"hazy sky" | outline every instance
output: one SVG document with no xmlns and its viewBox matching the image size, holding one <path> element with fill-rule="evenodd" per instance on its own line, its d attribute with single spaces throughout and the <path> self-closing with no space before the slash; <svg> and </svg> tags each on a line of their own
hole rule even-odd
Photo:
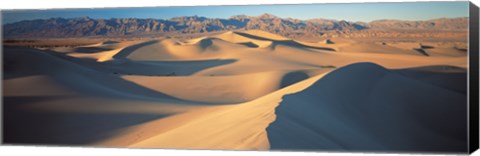
<svg viewBox="0 0 480 156">
<path fill-rule="evenodd" d="M 373 20 L 384 19 L 415 20 L 425 20 L 446 17 L 450 18 L 457 17 L 468 17 L 468 2 L 461 1 L 455 2 L 425 2 L 403 3 L 364 3 L 342 4 L 284 5 L 265 5 L 243 6 L 210 6 L 188 7 L 175 7 L 121 8 L 109 8 L 105 9 L 99 8 L 94 9 L 38 10 L 2 10 L 2 20 L 4 24 L 23 20 L 38 19 L 43 19 L 57 17 L 69 18 L 87 16 L 91 18 L 101 18 L 105 19 L 112 18 L 128 18 L 132 17 L 139 18 L 147 18 L 166 19 L 179 16 L 191 16 L 195 15 L 213 18 L 227 18 L 233 15 L 242 15 L 256 16 L 265 13 L 269 13 L 283 18 L 290 17 L 300 19 L 308 19 L 319 18 L 368 22 Z"/>
</svg>

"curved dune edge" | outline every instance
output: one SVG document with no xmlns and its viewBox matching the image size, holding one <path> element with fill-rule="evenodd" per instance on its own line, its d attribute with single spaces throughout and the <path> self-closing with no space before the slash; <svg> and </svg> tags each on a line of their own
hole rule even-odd
<svg viewBox="0 0 480 156">
<path fill-rule="evenodd" d="M 288 86 L 315 75 L 319 72 L 324 72 L 328 69 L 317 69 L 315 70 L 281 71 L 276 71 L 260 72 L 236 75 L 220 76 L 210 75 L 212 76 L 177 76 L 173 77 L 157 76 L 122 76 L 122 78 L 129 81 L 144 87 L 176 97 L 180 99 L 210 103 L 216 103 L 220 104 L 231 103 L 241 103 L 257 99 L 257 98 L 268 94 L 280 89 Z M 177 82 L 184 82 L 182 83 L 175 83 Z M 253 79 L 256 81 L 251 81 Z"/>
<path fill-rule="evenodd" d="M 419 92 L 409 94 L 419 99 L 426 94 L 432 94 L 441 95 L 447 99 L 453 98 L 459 100 L 464 99 L 462 94 L 445 88 L 440 89 L 436 86 L 403 76 L 371 63 L 357 63 L 336 70 L 332 72 L 326 72 L 284 88 L 250 102 L 234 105 L 218 106 L 190 112 L 168 118 L 154 121 L 128 129 L 116 137 L 97 143 L 102 146 L 124 146 L 140 148 L 213 149 L 264 150 L 272 149 L 295 150 L 319 150 L 323 149 L 334 150 L 392 150 L 396 151 L 416 149 L 421 150 L 433 150 L 437 147 L 442 147 L 445 151 L 452 150 L 461 150 L 462 146 L 458 146 L 461 141 L 461 130 L 449 130 L 450 128 L 436 124 L 430 120 L 443 116 L 443 113 L 436 116 L 421 116 L 426 113 L 415 109 L 433 107 L 414 103 L 407 106 L 399 104 L 382 106 L 382 103 L 372 103 L 376 106 L 363 106 L 362 100 L 354 99 L 364 94 L 351 97 L 359 104 L 353 105 L 351 109 L 342 105 L 322 108 L 314 107 L 301 107 L 303 103 L 291 102 L 298 95 L 306 94 L 312 97 L 297 97 L 304 102 L 309 102 L 309 99 L 321 96 L 337 97 L 348 101 L 348 99 L 338 97 L 339 94 L 351 94 L 347 91 L 339 90 L 340 93 L 334 91 L 330 93 L 320 92 L 315 89 L 321 87 L 326 83 L 335 88 L 345 86 L 357 85 L 375 87 L 384 86 L 381 84 L 373 85 L 369 83 L 383 80 L 386 75 L 387 82 L 393 78 L 401 82 L 398 90 L 402 90 L 417 86 Z M 461 108 L 451 105 L 444 99 L 439 99 L 432 105 L 439 104 L 434 110 L 444 113 L 461 115 L 459 116 L 449 116 L 449 125 L 462 124 Z M 412 127 L 412 131 L 408 133 L 422 139 L 412 138 L 416 141 L 429 140 L 429 143 L 415 144 L 414 148 L 407 137 L 395 137 L 408 134 L 402 130 L 402 126 Z M 362 83 L 343 81 L 351 78 L 350 73 L 355 74 L 360 79 L 367 82 Z M 302 127 L 306 124 L 327 130 L 315 135 L 310 126 Z M 415 120 L 399 123 L 407 116 L 419 117 Z M 371 114 L 364 118 L 356 111 L 367 111 Z M 366 127 L 353 127 L 367 120 L 372 123 L 366 123 Z M 328 138 L 332 133 L 343 133 L 337 138 Z M 297 120 L 285 119 L 285 115 L 294 115 Z M 364 142 L 351 142 L 350 138 L 356 138 Z M 393 117 L 400 121 L 383 120 Z M 335 126 L 348 126 L 341 128 L 342 132 Z M 376 134 L 380 131 L 386 131 L 386 134 Z M 387 96 L 394 96 L 395 94 L 383 93 Z M 425 88 L 434 93 L 425 93 Z M 385 109 L 395 112 L 381 112 Z M 328 126 L 318 121 L 326 121 Z M 342 82 L 328 83 L 333 80 Z M 315 100 L 314 105 L 321 100 Z M 382 94 L 371 90 L 375 94 Z M 281 145 L 286 143 L 287 148 Z M 343 101 L 337 99 L 337 103 Z M 378 128 L 372 128 L 367 126 L 373 126 Z M 376 135 L 383 135 L 377 138 Z M 364 79 L 365 75 L 369 79 Z M 393 127 L 389 131 L 388 127 Z M 361 131 L 351 131 L 357 129 Z"/>
<path fill-rule="evenodd" d="M 112 98 L 130 98 L 135 100 L 139 100 L 174 103 L 191 103 L 191 102 L 175 98 L 160 92 L 153 91 L 124 80 L 113 74 L 89 68 L 86 63 L 77 63 L 73 61 L 69 61 L 65 58 L 59 57 L 34 49 L 29 49 L 19 48 L 5 53 L 4 56 L 9 59 L 21 57 L 22 59 L 15 60 L 16 70 L 7 69 L 6 72 L 15 77 L 3 81 L 5 86 L 4 96 L 10 96 L 17 97 L 26 96 L 24 97 L 36 96 L 40 97 L 45 96 L 49 97 L 52 96 L 83 96 L 95 98 L 101 97 Z"/>
<path fill-rule="evenodd" d="M 466 82 L 451 80 L 466 78 L 465 70 L 462 75 L 455 74 L 457 69 L 453 69 L 453 73 L 426 74 L 415 69 L 403 69 L 403 73 L 389 70 L 372 63 L 356 63 L 337 69 L 316 82 L 306 89 L 296 93 L 284 96 L 282 101 L 276 109 L 276 120 L 269 125 L 267 132 L 272 150 L 327 150 L 340 151 L 344 150 L 365 151 L 440 151 L 448 152 L 465 151 L 467 147 L 466 128 L 466 101 L 466 93 L 458 92 L 450 87 L 463 86 L 466 91 Z M 439 79 L 447 79 L 440 86 L 431 82 Z M 416 70 L 416 74 L 402 75 L 410 70 Z M 426 79 L 420 80 L 422 74 L 431 76 Z"/>
<path fill-rule="evenodd" d="M 312 88 L 312 84 L 323 81 L 327 72 L 338 70 L 358 62 L 371 62 L 389 69 L 386 73 L 393 72 L 422 85 L 436 86 L 438 90 L 447 90 L 453 94 L 465 94 L 465 89 L 461 86 L 453 86 L 447 82 L 464 82 L 462 75 L 467 66 L 466 55 L 448 45 L 441 47 L 435 44 L 427 44 L 435 48 L 426 48 L 431 55 L 427 58 L 411 49 L 402 49 L 391 43 L 382 44 L 360 42 L 337 38 L 329 42 L 308 43 L 276 36 L 266 32 L 250 31 L 231 32 L 189 40 L 174 38 L 99 43 L 94 45 L 45 49 L 7 47 L 4 54 L 7 65 L 4 79 L 6 98 L 12 111 L 9 122 L 15 135 L 9 135 L 9 139 L 25 139 L 25 142 L 41 142 L 53 144 L 73 144 L 124 147 L 219 149 L 278 149 L 278 142 L 269 140 L 274 133 L 267 133 L 269 125 L 275 125 L 277 115 L 282 119 L 283 113 L 275 115 L 275 108 L 285 107 L 280 102 Z M 25 116 L 20 113 L 36 112 L 36 116 Z M 346 81 L 334 82 L 340 86 Z M 334 52 L 320 48 L 333 48 Z M 128 122 L 121 122 L 130 118 L 135 119 Z M 37 129 L 40 124 L 49 125 Z M 442 77 L 450 73 L 453 77 Z M 348 78 L 358 78 L 355 74 Z M 341 95 L 349 89 L 335 95 Z M 22 103 L 22 107 L 14 106 Z M 332 91 L 338 90 L 334 86 Z M 83 126 L 71 126 L 79 124 Z"/>
<path fill-rule="evenodd" d="M 238 34 L 234 32 L 230 31 L 225 33 L 224 33 L 214 36 L 213 37 L 221 39 L 229 42 L 236 43 L 251 43 L 255 45 L 259 48 L 264 48 L 268 47 L 272 45 L 272 41 L 261 40 L 245 37 Z"/>
<path fill-rule="evenodd" d="M 275 37 L 265 38 L 245 33 L 229 31 L 221 34 L 207 37 L 202 37 L 183 41 L 176 39 L 167 39 L 148 41 L 153 43 L 149 44 L 138 44 L 138 48 L 132 48 L 132 52 L 126 56 L 122 56 L 132 60 L 159 60 L 200 59 L 206 59 L 230 57 L 235 53 L 244 53 L 243 51 L 265 52 L 274 50 L 278 46 L 286 46 L 299 49 L 304 49 L 309 50 L 313 49 L 329 51 L 335 51 L 335 48 L 324 47 L 321 45 L 311 45 L 289 39 Z M 269 34 L 271 33 L 264 32 L 261 34 Z M 250 36 L 243 36 L 246 34 Z"/>
<path fill-rule="evenodd" d="M 281 100 L 282 96 L 303 90 L 329 72 L 325 73 L 312 77 L 279 90 L 249 102 L 233 105 L 220 106 L 189 112 L 168 118 L 154 121 L 128 129 L 124 132 L 115 137 L 97 144 L 101 146 L 123 146 L 145 148 L 158 148 L 197 149 L 212 149 L 269 150 L 269 145 L 265 129 L 274 119 L 274 109 Z"/>
<path fill-rule="evenodd" d="M 388 43 L 383 44 L 367 43 L 342 39 L 335 39 L 332 44 L 320 42 L 316 43 L 299 41 L 290 39 L 266 32 L 258 30 L 249 30 L 247 31 L 229 31 L 221 34 L 188 40 L 180 40 L 171 38 L 143 41 L 108 42 L 100 43 L 90 46 L 84 46 L 79 48 L 85 48 L 106 49 L 93 53 L 88 53 L 76 52 L 74 48 L 63 48 L 51 49 L 62 53 L 79 58 L 87 58 L 96 60 L 98 62 L 105 62 L 126 59 L 141 61 L 174 60 L 198 60 L 236 57 L 240 54 L 246 54 L 245 52 L 274 52 L 285 51 L 287 47 L 289 51 L 300 51 L 304 52 L 313 50 L 317 52 L 328 52 L 334 51 L 340 55 L 345 54 L 354 56 L 359 53 L 364 56 L 368 55 L 399 54 L 395 57 L 416 56 L 420 59 L 424 59 L 425 55 L 419 52 L 418 49 L 424 50 L 433 59 L 440 59 L 448 57 L 457 57 L 461 59 L 467 56 L 465 52 L 455 44 L 448 45 L 428 43 L 428 48 L 422 47 L 417 43 Z M 126 53 L 120 57 L 119 53 Z"/>
<path fill-rule="evenodd" d="M 273 40 L 291 40 L 288 38 L 284 37 L 280 35 L 275 34 L 268 32 L 260 30 L 247 30 L 242 32 L 245 33 L 252 35 L 258 36 L 262 36 L 263 38 L 267 38 Z"/>
</svg>

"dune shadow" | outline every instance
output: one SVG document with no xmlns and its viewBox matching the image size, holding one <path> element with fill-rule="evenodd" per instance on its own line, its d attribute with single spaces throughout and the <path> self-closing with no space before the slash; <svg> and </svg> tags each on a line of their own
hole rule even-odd
<svg viewBox="0 0 480 156">
<path fill-rule="evenodd" d="M 233 63 L 237 61 L 236 59 L 219 59 L 197 60 L 168 60 L 154 61 L 144 60 L 146 61 L 139 60 L 135 60 L 125 59 L 119 62 L 118 61 L 114 61 L 98 62 L 86 59 L 72 57 L 67 55 L 63 55 L 52 52 L 47 52 L 53 55 L 69 61 L 94 70 L 116 75 L 131 75 L 154 76 L 188 76 L 203 70 L 215 67 L 229 64 Z M 204 46 L 208 45 L 208 41 L 205 45 Z M 152 43 L 146 43 L 149 44 L 154 44 Z M 123 55 L 128 55 L 124 53 Z"/>
<path fill-rule="evenodd" d="M 9 144 L 25 144 L 70 145 L 85 145 L 94 143 L 113 136 L 119 132 L 123 128 L 143 123 L 149 121 L 166 117 L 171 114 L 138 114 L 94 112 L 90 113 L 72 112 L 56 112 L 36 110 L 26 109 L 17 106 L 26 101 L 36 101 L 41 100 L 41 97 L 4 97 L 3 122 L 3 133 L 4 143 Z"/>
<path fill-rule="evenodd" d="M 39 52 L 48 52 L 32 48 L 18 47 L 4 47 L 2 55 L 3 66 L 2 73 L 2 79 L 5 80 L 24 77 L 42 74 L 45 73 L 41 70 L 37 70 L 37 68 L 50 63 L 49 61 L 43 61 L 39 59 L 27 59 L 30 58 L 39 57 L 34 55 L 34 53 Z M 52 55 L 55 55 L 55 52 L 51 52 Z M 61 55 L 57 53 L 56 55 Z"/>
<path fill-rule="evenodd" d="M 454 66 L 439 65 L 435 66 L 426 66 L 411 68 L 394 70 L 395 72 L 404 76 L 409 77 L 422 82 L 430 84 L 459 93 L 466 95 L 467 93 L 467 84 L 462 82 L 466 82 L 467 78 L 467 69 Z"/>
<path fill-rule="evenodd" d="M 258 40 L 272 41 L 272 46 L 273 50 L 277 45 L 282 45 L 294 47 L 299 48 L 308 48 L 320 50 L 332 51 L 336 51 L 336 50 L 332 48 L 322 47 L 318 47 L 305 45 L 297 42 L 293 40 L 274 40 L 262 37 L 249 34 L 240 32 L 234 32 L 237 34 L 246 37 Z"/>
<path fill-rule="evenodd" d="M 127 47 L 123 49 L 115 55 L 112 57 L 116 59 L 125 58 L 138 49 L 142 47 L 154 44 L 160 42 L 157 40 L 154 40 L 150 41 L 144 42 L 130 46 Z"/>
<path fill-rule="evenodd" d="M 209 105 L 214 103 L 201 102 L 197 101 L 193 101 L 172 96 L 163 92 L 151 89 L 128 80 L 122 78 L 118 75 L 105 73 L 95 72 L 73 71 L 67 71 L 69 72 L 57 73 L 50 76 L 57 82 L 66 87 L 91 97 L 104 97 L 129 100 L 132 99 L 144 101 L 160 102 L 163 101 L 174 102 L 179 105 Z"/>
<path fill-rule="evenodd" d="M 213 45 L 213 43 L 212 39 L 202 39 L 199 43 L 199 44 L 202 50 L 203 49 L 204 50 L 209 47 Z"/>
<path fill-rule="evenodd" d="M 113 50 L 112 49 L 99 47 L 76 47 L 78 48 L 74 48 L 74 52 L 67 52 L 70 53 L 96 53 L 105 51 L 109 50 Z"/>
<path fill-rule="evenodd" d="M 309 78 L 309 74 L 308 76 L 305 72 L 299 71 L 294 71 L 296 72 L 291 72 L 285 75 L 282 79 L 280 84 L 280 88 L 283 88 L 291 85 L 301 81 Z"/>
<path fill-rule="evenodd" d="M 282 100 L 275 110 L 276 119 L 266 128 L 271 150 L 302 150 L 317 151 L 321 150 L 342 151 L 375 151 L 404 152 L 465 152 L 467 148 L 467 141 L 466 94 L 461 94 L 424 82 L 437 79 L 450 81 L 456 79 L 444 78 L 452 75 L 433 75 L 429 72 L 414 76 L 406 76 L 372 63 L 354 63 L 331 72 L 307 88 L 299 92 L 283 96 Z M 462 80 L 458 79 L 457 84 L 466 84 L 466 79 Z M 420 81 L 416 78 L 427 78 Z"/>
<path fill-rule="evenodd" d="M 274 41 L 273 40 L 272 45 L 273 50 L 277 45 L 281 45 L 293 47 L 298 48 L 307 48 L 320 50 L 331 51 L 336 51 L 336 50 L 332 48 L 322 47 L 318 47 L 306 45 L 302 44 L 292 40 L 287 40 L 283 41 Z"/>
<path fill-rule="evenodd" d="M 335 42 L 331 41 L 333 40 L 327 39 L 323 42 L 326 44 L 335 44 Z"/>
<path fill-rule="evenodd" d="M 260 36 L 252 35 L 247 33 L 239 32 L 234 32 L 234 33 L 245 37 L 254 39 L 259 40 L 272 41 L 276 41 L 278 40 L 274 40 L 267 38 L 265 38 Z"/>
<path fill-rule="evenodd" d="M 469 50 L 465 48 L 461 48 L 455 47 L 453 48 L 459 51 L 466 52 Z"/>
<path fill-rule="evenodd" d="M 121 42 L 115 41 L 106 41 L 102 43 L 105 44 L 116 44 Z"/>
<path fill-rule="evenodd" d="M 432 49 L 435 47 L 431 46 L 425 45 L 420 45 L 420 48 L 423 49 Z"/>
<path fill-rule="evenodd" d="M 217 59 L 212 59 L 210 60 L 202 60 L 182 61 L 178 60 L 174 61 L 137 61 L 127 60 L 121 64 L 111 64 L 107 62 L 101 64 L 102 67 L 111 71 L 111 73 L 121 75 L 131 75 L 154 76 L 188 76 L 203 70 L 219 66 L 230 64 L 238 61 L 234 59 L 223 59 L 225 60 Z"/>
<path fill-rule="evenodd" d="M 258 48 L 259 46 L 258 45 L 251 42 L 244 42 L 242 43 L 237 43 L 245 46 L 246 46 L 250 48 Z"/>
<path fill-rule="evenodd" d="M 425 49 L 419 48 L 414 48 L 414 50 L 421 54 L 425 56 L 429 56 L 429 55 Z"/>
<path fill-rule="evenodd" d="M 4 75 L 3 80 L 18 78 L 35 75 L 41 75 L 46 76 L 51 79 L 57 84 L 82 94 L 94 97 L 108 97 L 120 99 L 135 99 L 149 101 L 174 101 L 179 104 L 196 104 L 200 105 L 209 103 L 186 100 L 171 96 L 161 92 L 147 88 L 130 81 L 123 79 L 120 74 L 128 75 L 129 74 L 133 75 L 164 76 L 174 76 L 170 73 L 174 72 L 177 75 L 188 75 L 210 67 L 234 62 L 236 60 L 220 60 L 194 61 L 180 62 L 176 61 L 170 62 L 151 62 L 140 64 L 119 64 L 108 66 L 104 66 L 100 65 L 96 62 L 88 62 L 68 56 L 41 51 L 9 51 L 3 54 L 9 58 L 3 60 L 10 63 L 7 67 L 8 70 L 4 70 Z M 23 57 L 34 58 L 33 61 L 18 59 Z M 186 62 L 188 65 L 183 66 Z"/>
</svg>

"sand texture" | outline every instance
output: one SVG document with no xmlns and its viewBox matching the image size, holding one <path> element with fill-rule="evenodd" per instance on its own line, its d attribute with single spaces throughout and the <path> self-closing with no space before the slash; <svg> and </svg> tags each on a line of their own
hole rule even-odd
<svg viewBox="0 0 480 156">
<path fill-rule="evenodd" d="M 462 42 L 387 41 L 383 42 L 351 39 L 338 37 L 311 41 L 297 40 L 258 30 L 243 31 L 231 31 L 190 39 L 172 37 L 143 40 L 102 41 L 76 46 L 35 48 L 12 46 L 4 46 L 3 96 L 4 104 L 4 138 L 6 143 L 17 144 L 83 145 L 107 147 L 260 150 L 304 150 L 405 151 L 457 152 L 466 150 L 467 59 L 466 44 Z"/>
</svg>

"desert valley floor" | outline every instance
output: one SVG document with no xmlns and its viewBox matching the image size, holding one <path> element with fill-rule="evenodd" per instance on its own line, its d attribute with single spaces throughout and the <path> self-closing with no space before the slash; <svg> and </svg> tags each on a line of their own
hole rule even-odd
<svg viewBox="0 0 480 156">
<path fill-rule="evenodd" d="M 335 38 L 318 42 L 309 42 L 291 39 L 259 30 L 231 31 L 190 39 L 166 38 L 147 40 L 104 41 L 88 45 L 65 47 L 33 48 L 13 46 L 5 46 L 3 54 L 4 67 L 3 84 L 4 138 L 6 143 L 21 144 L 75 145 L 109 147 L 206 149 L 271 150 L 323 150 L 438 151 L 453 152 L 466 150 L 467 135 L 466 130 L 467 46 L 464 42 L 382 42 Z"/>
</svg>

